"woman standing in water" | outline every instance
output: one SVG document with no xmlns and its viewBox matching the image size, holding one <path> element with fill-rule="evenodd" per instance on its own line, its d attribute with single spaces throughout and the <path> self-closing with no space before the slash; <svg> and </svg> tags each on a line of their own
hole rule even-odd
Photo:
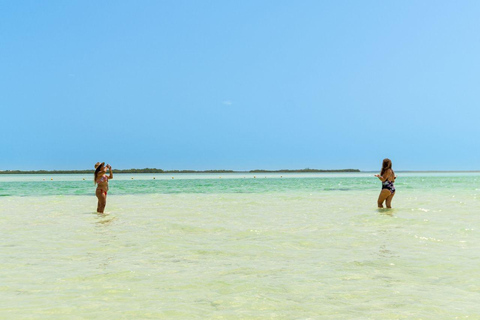
<svg viewBox="0 0 480 320">
<path fill-rule="evenodd" d="M 98 198 L 97 213 L 103 213 L 106 205 L 106 201 L 108 189 L 108 180 L 113 178 L 112 169 L 110 165 L 105 166 L 105 162 L 97 162 L 95 165 L 94 181 L 97 185 L 96 194 L 97 198 Z M 107 168 L 109 169 L 109 176 L 106 176 Z"/>
<path fill-rule="evenodd" d="M 382 168 L 380 174 L 374 175 L 382 181 L 382 189 L 379 196 L 377 203 L 379 208 L 383 208 L 383 203 L 385 200 L 387 208 L 391 208 L 391 203 L 393 198 L 395 194 L 395 189 L 394 182 L 396 178 L 394 171 L 392 169 L 392 163 L 390 159 L 387 158 L 383 160 Z"/>
</svg>

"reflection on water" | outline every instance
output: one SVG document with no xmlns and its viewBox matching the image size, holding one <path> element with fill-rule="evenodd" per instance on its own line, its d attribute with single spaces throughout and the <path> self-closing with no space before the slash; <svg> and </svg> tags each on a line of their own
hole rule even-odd
<svg viewBox="0 0 480 320">
<path fill-rule="evenodd" d="M 119 241 L 120 243 L 119 235 L 116 231 L 114 225 L 118 218 L 116 215 L 108 213 L 96 213 L 96 218 L 94 219 L 95 229 L 93 230 L 97 243 L 91 259 L 93 261 L 97 261 L 98 265 L 97 270 L 100 270 L 101 274 L 108 273 L 109 271 L 109 267 L 116 262 L 117 253 L 119 249 Z"/>
<path fill-rule="evenodd" d="M 392 207 L 393 208 L 377 208 L 377 212 L 381 214 L 382 215 L 394 216 L 394 214 L 396 210 L 396 209 Z M 392 206 L 394 205 L 393 203 Z"/>
<path fill-rule="evenodd" d="M 117 217 L 103 214 L 99 213 L 97 213 L 100 218 L 101 219 L 95 222 L 98 224 L 99 224 L 107 226 L 117 219 Z"/>
<path fill-rule="evenodd" d="M 387 250 L 387 245 L 381 245 L 379 249 L 379 256 L 386 258 L 400 257 L 400 256 L 396 254 L 392 251 L 388 249 Z"/>
</svg>

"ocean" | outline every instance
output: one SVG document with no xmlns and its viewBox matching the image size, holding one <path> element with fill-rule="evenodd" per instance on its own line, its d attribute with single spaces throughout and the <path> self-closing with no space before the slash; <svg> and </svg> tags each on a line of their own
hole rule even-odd
<svg viewBox="0 0 480 320">
<path fill-rule="evenodd" d="M 343 319 L 480 319 L 480 184 L 480 172 L 397 173 L 396 194 L 392 203 L 393 209 L 377 209 L 376 202 L 382 183 L 370 173 L 358 173 L 272 174 L 114 174 L 107 200 L 106 215 L 97 214 L 93 175 L 0 175 L 0 319 Z"/>
</svg>

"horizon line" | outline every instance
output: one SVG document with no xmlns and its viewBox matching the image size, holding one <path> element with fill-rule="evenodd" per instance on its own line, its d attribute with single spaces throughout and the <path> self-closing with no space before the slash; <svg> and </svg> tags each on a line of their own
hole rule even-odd
<svg viewBox="0 0 480 320">
<path fill-rule="evenodd" d="M 192 170 L 194 169 L 170 169 L 148 168 L 131 168 L 129 169 L 113 169 L 114 173 L 116 170 L 118 174 L 125 173 L 185 173 L 371 173 L 378 172 L 378 170 L 364 170 L 348 168 L 349 169 L 315 169 L 311 168 L 297 169 L 258 169 L 244 170 L 222 169 Z M 43 169 L 33 170 L 21 170 L 15 169 L 13 170 L 0 170 L 0 174 L 40 174 L 44 173 L 53 174 L 84 174 L 94 172 L 94 169 L 77 169 L 55 170 L 47 170 Z M 429 172 L 433 173 L 438 172 L 438 173 L 455 172 L 480 172 L 480 170 L 415 170 L 408 169 L 404 170 L 396 170 L 396 172 L 401 172 L 405 173 L 414 172 Z M 125 171 L 140 171 L 138 172 L 123 172 Z"/>
</svg>

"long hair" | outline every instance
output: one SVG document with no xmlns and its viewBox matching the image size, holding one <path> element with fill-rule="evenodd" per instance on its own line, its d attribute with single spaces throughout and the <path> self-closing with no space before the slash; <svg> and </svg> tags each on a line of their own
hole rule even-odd
<svg viewBox="0 0 480 320">
<path fill-rule="evenodd" d="M 94 184 L 96 184 L 97 176 L 100 171 L 100 170 L 103 166 L 101 163 L 96 169 L 94 175 Z"/>
<path fill-rule="evenodd" d="M 380 175 L 383 176 L 383 175 L 388 169 L 392 169 L 392 163 L 390 159 L 386 158 L 383 161 L 382 167 Z M 392 171 L 393 173 L 393 170 Z"/>
</svg>

